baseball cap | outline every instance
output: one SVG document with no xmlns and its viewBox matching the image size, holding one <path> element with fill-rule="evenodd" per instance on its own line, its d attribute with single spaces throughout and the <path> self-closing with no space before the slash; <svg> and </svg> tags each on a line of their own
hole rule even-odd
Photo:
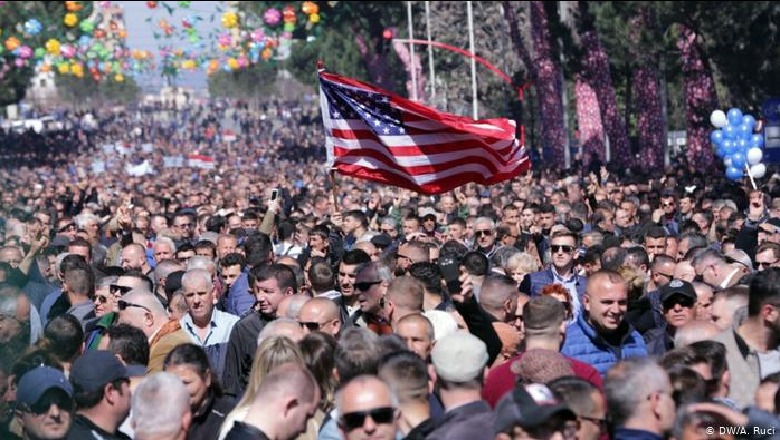
<svg viewBox="0 0 780 440">
<path fill-rule="evenodd" d="M 488 359 L 488 355 L 485 343 L 475 336 L 465 331 L 458 331 L 437 341 L 431 354 L 431 358 L 437 373 L 440 378 L 449 382 L 462 383 L 476 379 L 483 371 Z"/>
<path fill-rule="evenodd" d="M 661 304 L 665 302 L 674 295 L 681 295 L 696 301 L 697 296 L 692 284 L 684 281 L 676 279 L 658 289 L 659 291 Z"/>
<path fill-rule="evenodd" d="M 379 234 L 375 235 L 370 239 L 371 244 L 375 246 L 383 249 L 389 247 L 392 243 L 392 239 L 389 235 L 384 233 Z"/>
<path fill-rule="evenodd" d="M 428 207 L 423 207 L 419 209 L 418 213 L 418 217 L 422 219 L 426 217 L 432 215 L 435 219 L 436 213 L 436 212 L 434 208 Z"/>
<path fill-rule="evenodd" d="M 89 392 L 99 390 L 108 383 L 123 379 L 129 379 L 129 376 L 124 365 L 118 360 L 114 354 L 108 351 L 100 350 L 88 350 L 73 363 L 70 374 L 70 380 L 76 389 Z"/>
<path fill-rule="evenodd" d="M 576 415 L 567 406 L 556 399 L 550 389 L 545 385 L 533 383 L 534 384 L 518 384 L 512 393 L 507 393 L 498 403 L 495 411 L 494 436 L 511 430 L 516 426 L 526 429 L 532 429 L 540 426 L 556 415 L 562 416 L 563 420 L 576 420 Z"/>
<path fill-rule="evenodd" d="M 30 406 L 34 405 L 48 391 L 52 389 L 59 389 L 63 391 L 71 398 L 73 394 L 73 387 L 65 376 L 63 372 L 49 366 L 41 366 L 29 371 L 22 376 L 18 383 L 16 398 L 17 402 Z"/>
</svg>

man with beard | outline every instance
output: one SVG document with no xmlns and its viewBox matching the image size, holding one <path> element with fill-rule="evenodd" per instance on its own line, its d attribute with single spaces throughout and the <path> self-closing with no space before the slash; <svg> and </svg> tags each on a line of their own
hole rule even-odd
<svg viewBox="0 0 780 440">
<path fill-rule="evenodd" d="M 257 336 L 266 324 L 276 319 L 278 306 L 286 296 L 295 294 L 297 290 L 295 274 L 289 267 L 281 264 L 260 265 L 251 269 L 249 276 L 249 283 L 257 301 L 254 310 L 237 322 L 230 333 L 227 350 L 223 378 L 223 385 L 226 394 L 237 396 L 246 388 L 249 374 L 257 347 Z"/>
<path fill-rule="evenodd" d="M 121 257 L 121 265 L 124 270 L 136 270 L 148 276 L 150 275 L 153 269 L 147 261 L 144 247 L 140 244 L 136 243 L 130 243 L 122 248 Z"/>
<path fill-rule="evenodd" d="M 41 366 L 24 374 L 19 381 L 16 396 L 17 414 L 22 426 L 22 434 L 24 439 L 47 439 L 51 440 L 64 439 L 70 427 L 72 412 L 74 408 L 73 395 L 73 387 L 62 372 L 49 366 Z"/>
<path fill-rule="evenodd" d="M 780 352 L 778 352 L 778 340 L 780 340 L 780 268 L 770 268 L 756 274 L 750 285 L 748 301 L 747 317 L 734 317 L 733 326 L 715 337 L 716 341 L 723 343 L 726 347 L 727 359 L 732 379 L 729 398 L 744 406 L 752 404 L 755 392 L 761 380 L 773 373 L 780 371 Z"/>
</svg>

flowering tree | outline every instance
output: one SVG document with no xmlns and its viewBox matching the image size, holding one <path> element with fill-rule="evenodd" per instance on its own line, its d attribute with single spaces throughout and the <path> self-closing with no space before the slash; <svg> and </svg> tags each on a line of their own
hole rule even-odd
<svg viewBox="0 0 780 440">
<path fill-rule="evenodd" d="M 637 14 L 631 21 L 633 51 L 636 57 L 637 63 L 633 73 L 633 82 L 636 94 L 635 105 L 635 110 L 637 121 L 636 129 L 639 147 L 639 162 L 646 170 L 657 170 L 663 167 L 665 143 L 664 135 L 665 131 L 659 87 L 659 78 L 658 65 L 659 55 L 654 44 L 644 44 L 639 34 L 643 32 L 652 37 L 658 36 L 655 15 L 648 7 L 642 5 L 636 10 Z"/>
<path fill-rule="evenodd" d="M 697 33 L 685 25 L 679 24 L 679 33 L 678 48 L 682 51 L 685 91 L 686 113 L 687 125 L 686 129 L 687 139 L 687 148 L 686 155 L 689 167 L 695 166 L 704 169 L 712 166 L 714 162 L 713 150 L 709 140 L 709 133 L 711 129 L 708 118 L 713 109 L 719 107 L 711 68 L 707 60 L 703 57 Z"/>
</svg>

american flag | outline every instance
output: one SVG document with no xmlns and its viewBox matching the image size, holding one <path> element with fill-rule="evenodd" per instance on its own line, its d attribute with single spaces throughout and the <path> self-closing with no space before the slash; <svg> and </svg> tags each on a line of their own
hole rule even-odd
<svg viewBox="0 0 780 440">
<path fill-rule="evenodd" d="M 513 120 L 501 119 L 476 120 L 443 113 L 362 82 L 319 70 L 323 124 L 325 128 L 328 165 L 343 174 L 409 189 L 425 194 L 440 194 L 470 182 L 482 184 L 494 184 L 513 177 L 530 168 L 530 160 L 516 136 L 516 126 Z"/>
</svg>

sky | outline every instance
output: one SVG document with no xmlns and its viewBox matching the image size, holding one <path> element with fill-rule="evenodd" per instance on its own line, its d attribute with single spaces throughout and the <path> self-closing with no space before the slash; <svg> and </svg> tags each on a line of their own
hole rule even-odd
<svg viewBox="0 0 780 440">
<path fill-rule="evenodd" d="M 154 37 L 154 31 L 161 33 L 158 26 L 159 20 L 165 19 L 177 29 L 181 28 L 182 19 L 194 16 L 199 16 L 203 19 L 195 25 L 201 36 L 206 37 L 211 31 L 220 27 L 220 16 L 218 12 L 213 23 L 209 21 L 210 16 L 217 11 L 217 7 L 225 8 L 224 2 L 212 1 L 203 1 L 193 2 L 189 9 L 180 9 L 175 1 L 166 2 L 175 8 L 171 16 L 163 7 L 158 5 L 156 9 L 148 9 L 146 1 L 116 1 L 124 8 L 125 24 L 127 31 L 126 45 L 131 49 L 151 50 L 155 55 L 155 61 L 160 64 L 159 47 L 163 44 L 171 44 L 184 49 L 192 46 L 185 40 L 172 39 L 168 40 L 162 38 L 157 41 Z M 197 90 L 207 88 L 207 81 L 205 71 L 201 70 L 194 71 L 182 71 L 176 81 L 177 86 L 193 88 Z M 135 74 L 135 79 L 145 92 L 159 90 L 164 84 L 159 70 L 153 73 L 145 74 Z M 145 22 L 149 17 L 153 17 L 151 22 Z"/>
</svg>

